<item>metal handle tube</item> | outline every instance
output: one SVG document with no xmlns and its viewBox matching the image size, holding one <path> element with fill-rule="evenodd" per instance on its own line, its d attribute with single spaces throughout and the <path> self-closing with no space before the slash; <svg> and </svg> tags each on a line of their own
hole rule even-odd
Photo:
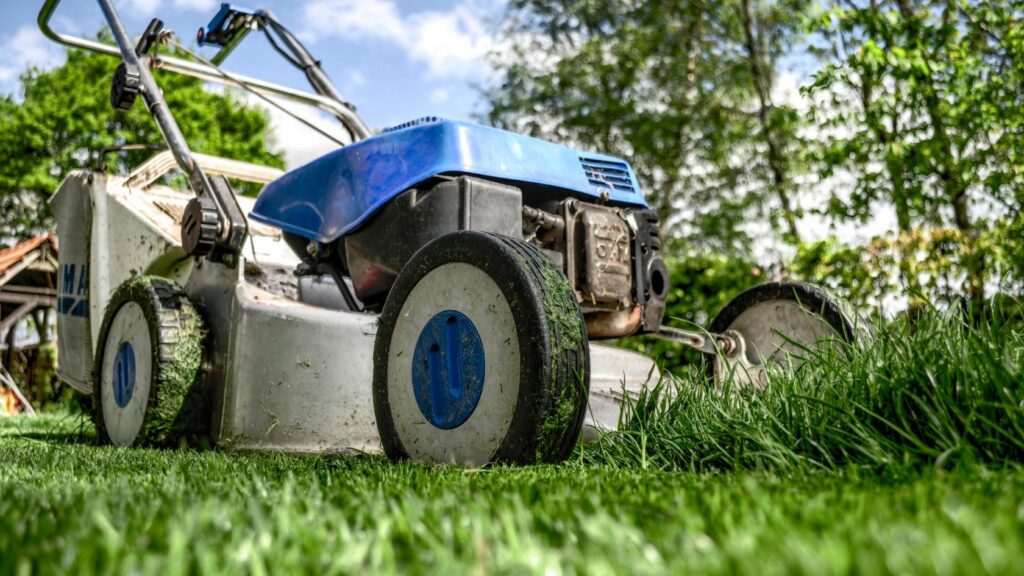
<svg viewBox="0 0 1024 576">
<path fill-rule="evenodd" d="M 120 50 L 120 56 L 128 65 L 137 69 L 143 89 L 142 95 L 149 109 L 178 163 L 191 177 L 196 169 L 191 157 L 191 152 L 180 129 L 162 98 L 160 90 L 148 67 L 136 53 L 131 40 L 124 27 L 110 0 L 97 0 L 111 28 L 112 33 Z M 193 187 L 200 191 L 206 188 L 202 182 L 194 181 L 190 178 Z"/>
<path fill-rule="evenodd" d="M 222 225 L 228 221 L 223 199 L 217 197 L 201 168 L 193 160 L 191 151 L 177 123 L 171 114 L 148 67 L 148 57 L 140 58 L 136 53 L 131 41 L 121 21 L 110 0 L 97 0 L 109 24 L 116 43 L 120 49 L 120 56 L 130 66 L 137 70 L 142 87 L 142 96 L 178 164 L 187 175 L 190 185 L 197 194 L 205 194 L 212 198 L 222 224 L 220 234 L 224 235 L 229 227 Z"/>
<path fill-rule="evenodd" d="M 301 43 L 286 29 L 280 23 L 272 12 L 268 10 L 260 10 L 262 16 L 278 36 L 281 42 L 295 54 L 299 57 L 303 72 L 314 89 L 319 94 L 340 102 L 345 102 L 333 83 L 320 67 L 319 62 L 315 60 Z"/>
<path fill-rule="evenodd" d="M 283 98 L 317 108 L 334 116 L 346 126 L 358 140 L 372 136 L 372 132 L 359 116 L 342 103 L 327 97 L 229 72 L 229 78 L 216 68 L 170 56 L 154 55 L 149 58 L 151 67 L 226 85 L 240 83 L 266 96 Z M 49 21 L 60 0 L 46 0 L 39 12 L 37 23 L 44 35 L 55 42 L 68 46 L 117 57 L 122 57 L 117 47 L 85 38 L 58 33 L 51 28 Z"/>
</svg>

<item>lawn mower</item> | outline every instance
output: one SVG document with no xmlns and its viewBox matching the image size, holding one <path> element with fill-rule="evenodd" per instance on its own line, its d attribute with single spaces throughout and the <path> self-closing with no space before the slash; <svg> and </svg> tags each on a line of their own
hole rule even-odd
<svg viewBox="0 0 1024 576">
<path fill-rule="evenodd" d="M 46 0 L 38 17 L 42 32 L 59 43 L 120 58 L 110 89 L 111 106 L 126 111 L 140 96 L 163 135 L 166 149 L 122 176 L 86 170 L 69 174 L 51 200 L 60 239 L 59 333 L 60 377 L 91 397 L 100 441 L 120 446 L 165 445 L 203 436 L 219 447 L 244 450 L 312 452 L 382 450 L 391 458 L 460 465 L 555 462 L 566 458 L 582 435 L 619 426 L 621 406 L 659 376 L 651 358 L 594 341 L 649 333 L 707 353 L 713 379 L 761 388 L 769 383 L 768 364 L 794 365 L 810 348 L 853 337 L 851 320 L 822 290 L 806 284 L 770 283 L 756 287 L 730 302 L 705 331 L 662 326 L 669 286 L 658 215 L 647 205 L 633 169 L 624 159 L 583 151 L 482 125 L 430 117 L 372 133 L 305 48 L 270 12 L 224 4 L 196 39 L 220 50 L 208 61 L 180 44 L 157 18 L 132 42 L 110 0 L 97 0 L 117 45 L 56 33 L 48 24 L 59 0 Z M 154 69 L 185 74 L 248 92 L 272 105 L 284 98 L 313 106 L 337 118 L 350 137 L 335 150 L 291 172 L 191 152 L 155 80 Z M 253 31 L 265 33 L 273 48 L 304 72 L 314 92 L 306 92 L 223 71 L 219 64 Z M 232 179 L 265 184 L 256 201 L 234 194 Z M 172 43 L 190 59 L 156 52 L 160 43 Z M 179 170 L 187 185 L 168 186 L 165 174 Z"/>
</svg>

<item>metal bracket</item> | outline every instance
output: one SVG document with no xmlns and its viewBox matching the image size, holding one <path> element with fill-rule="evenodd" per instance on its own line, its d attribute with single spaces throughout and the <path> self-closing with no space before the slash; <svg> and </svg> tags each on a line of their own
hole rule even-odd
<svg viewBox="0 0 1024 576">
<path fill-rule="evenodd" d="M 741 333 L 729 329 L 723 334 L 690 331 L 661 326 L 657 332 L 650 335 L 658 338 L 685 345 L 713 357 L 713 370 L 718 391 L 723 392 L 725 382 L 732 380 L 735 384 L 752 386 L 759 391 L 767 386 L 767 374 L 763 363 L 751 361 L 748 356 L 746 342 Z"/>
<path fill-rule="evenodd" d="M 721 353 L 727 354 L 738 346 L 734 338 L 743 339 L 738 335 L 720 335 L 703 332 L 691 331 L 662 326 L 655 332 L 650 335 L 660 339 L 685 345 L 704 353 L 714 355 Z"/>
<path fill-rule="evenodd" d="M 216 65 L 220 65 L 241 42 L 253 28 L 257 27 L 257 12 L 243 7 L 222 2 L 221 8 L 206 27 L 198 29 L 196 38 L 199 46 L 214 45 L 222 47 L 210 61 Z"/>
</svg>

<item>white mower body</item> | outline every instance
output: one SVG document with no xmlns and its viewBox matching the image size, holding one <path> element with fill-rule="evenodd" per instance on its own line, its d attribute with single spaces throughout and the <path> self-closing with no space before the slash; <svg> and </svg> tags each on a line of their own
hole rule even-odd
<svg viewBox="0 0 1024 576">
<path fill-rule="evenodd" d="M 299 301 L 293 271 L 299 262 L 276 229 L 252 221 L 240 263 L 233 268 L 192 258 L 182 249 L 179 235 L 181 215 L 192 194 L 154 183 L 175 164 L 167 151 L 156 156 L 125 177 L 78 171 L 67 178 L 51 200 L 61 241 L 60 260 L 61 270 L 58 340 L 62 379 L 83 393 L 93 392 L 93 361 L 104 311 L 115 289 L 129 279 L 146 274 L 177 282 L 201 311 L 208 331 L 204 381 L 211 409 L 211 435 L 217 446 L 231 449 L 298 452 L 379 451 L 381 446 L 375 420 L 371 390 L 377 314 L 320 308 Z M 627 350 L 591 343 L 590 397 L 583 437 L 618 426 L 623 399 L 637 394 L 648 381 L 658 382 L 658 371 L 651 359 Z M 282 174 L 276 169 L 196 154 L 196 158 L 206 172 L 257 182 L 268 182 Z M 248 215 L 254 200 L 240 196 L 240 206 Z"/>
</svg>

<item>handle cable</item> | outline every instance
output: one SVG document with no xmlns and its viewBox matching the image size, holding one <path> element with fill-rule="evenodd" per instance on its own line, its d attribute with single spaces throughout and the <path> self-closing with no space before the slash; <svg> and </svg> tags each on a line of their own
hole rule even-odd
<svg viewBox="0 0 1024 576">
<path fill-rule="evenodd" d="M 197 61 L 214 69 L 218 75 L 250 94 L 254 96 L 328 139 L 343 147 L 347 145 L 345 142 L 304 118 L 286 108 L 274 100 L 251 88 L 229 73 L 184 46 L 173 36 L 168 32 L 161 36 L 165 42 Z M 350 130 L 346 129 L 353 140 L 355 139 Z"/>
</svg>

